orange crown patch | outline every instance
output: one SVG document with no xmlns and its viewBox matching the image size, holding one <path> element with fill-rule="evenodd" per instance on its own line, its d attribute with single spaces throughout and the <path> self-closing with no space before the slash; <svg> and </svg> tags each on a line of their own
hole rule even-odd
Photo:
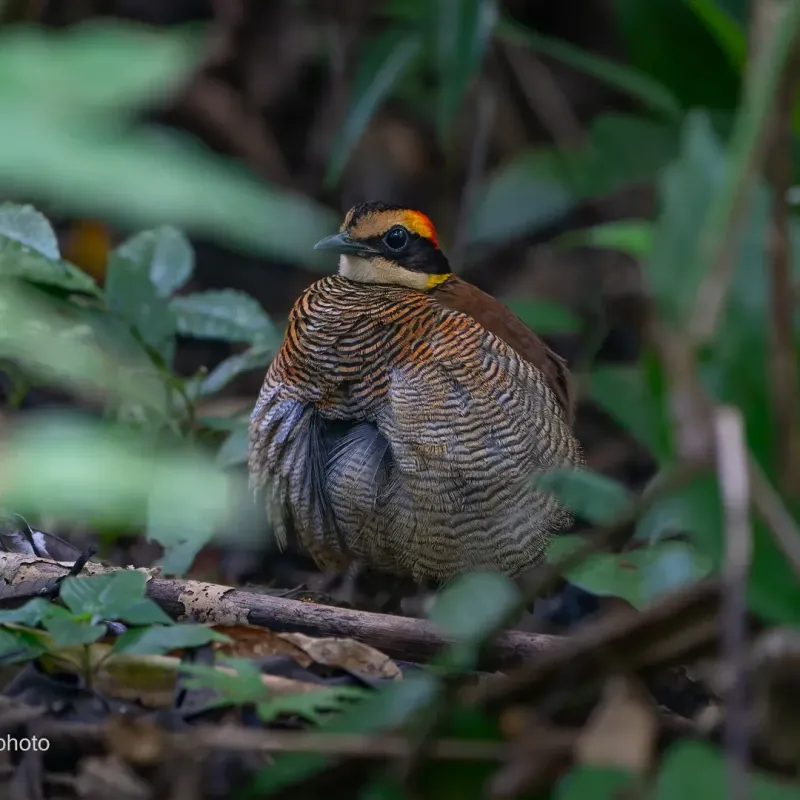
<svg viewBox="0 0 800 800">
<path fill-rule="evenodd" d="M 429 218 L 423 213 L 418 211 L 406 211 L 403 222 L 406 228 L 431 241 L 434 246 L 438 248 L 438 242 L 436 232 L 433 224 Z"/>
</svg>

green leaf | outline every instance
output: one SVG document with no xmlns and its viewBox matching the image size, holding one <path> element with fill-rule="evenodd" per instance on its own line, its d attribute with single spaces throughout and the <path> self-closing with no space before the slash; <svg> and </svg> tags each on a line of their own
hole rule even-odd
<svg viewBox="0 0 800 800">
<path fill-rule="evenodd" d="M 706 220 L 706 212 L 719 190 L 724 178 L 726 166 L 725 156 L 707 115 L 702 112 L 693 112 L 687 116 L 681 135 L 681 151 L 678 159 L 666 168 L 660 181 L 661 211 L 653 239 L 650 258 L 645 261 L 644 268 L 649 287 L 660 311 L 669 319 L 680 325 L 693 304 L 707 265 L 697 259 L 697 245 Z"/>
<path fill-rule="evenodd" d="M 475 572 L 458 576 L 438 594 L 429 616 L 445 635 L 457 640 L 443 655 L 443 663 L 460 671 L 474 668 L 482 640 L 491 632 L 500 627 L 509 614 L 521 602 L 517 586 L 502 574 L 491 572 Z"/>
<path fill-rule="evenodd" d="M 257 704 L 257 712 L 260 719 L 266 723 L 272 722 L 283 714 L 300 717 L 313 724 L 319 725 L 325 722 L 334 713 L 339 713 L 345 708 L 365 698 L 367 692 L 364 688 L 342 686 L 344 687 L 323 688 L 318 690 L 287 696 L 280 696 Z"/>
<path fill-rule="evenodd" d="M 149 511 L 157 511 L 159 531 L 166 537 L 194 535 L 193 525 L 200 519 L 213 529 L 232 522 L 245 487 L 237 491 L 241 479 L 215 467 L 209 457 L 195 450 L 149 447 L 139 434 L 68 416 L 38 413 L 16 424 L 5 441 L 2 455 L 3 481 L 0 485 L 1 504 L 14 508 L 23 514 L 45 514 L 76 520 L 91 518 L 96 525 L 142 525 Z"/>
<path fill-rule="evenodd" d="M 152 521 L 147 533 L 147 539 L 159 542 L 164 546 L 165 553 L 158 563 L 165 575 L 181 576 L 186 574 L 191 568 L 198 554 L 213 535 L 213 530 L 208 526 L 202 524 L 192 530 L 192 535 L 187 539 L 185 533 L 177 532 L 173 535 L 162 532 Z"/>
<path fill-rule="evenodd" d="M 575 333 L 581 330 L 581 322 L 575 315 L 558 303 L 540 299 L 522 298 L 508 298 L 504 302 L 527 326 L 540 335 L 548 335 L 566 333 Z"/>
<path fill-rule="evenodd" d="M 93 619 L 120 620 L 128 624 L 143 625 L 154 623 L 171 624 L 172 620 L 155 602 L 145 597 L 146 585 L 146 575 L 136 570 L 123 570 L 107 574 L 87 577 L 69 577 L 64 580 L 60 588 L 60 598 L 73 614 L 83 614 Z"/>
<path fill-rule="evenodd" d="M 552 494 L 581 517 L 594 524 L 603 525 L 613 523 L 630 510 L 633 500 L 631 493 L 620 483 L 599 473 L 588 470 L 559 469 L 542 473 L 535 478 L 536 489 Z"/>
<path fill-rule="evenodd" d="M 55 287 L 68 292 L 82 292 L 99 297 L 102 293 L 93 278 L 68 262 L 61 260 L 51 260 L 17 241 L 0 235 L 0 278 L 21 278 L 32 283 Z"/>
<path fill-rule="evenodd" d="M 53 124 L 60 118 L 83 114 L 125 109 L 156 101 L 167 96 L 182 84 L 202 55 L 202 40 L 196 34 L 180 28 L 158 29 L 127 23 L 107 21 L 87 22 L 61 30 L 18 25 L 3 31 L 0 37 L 0 104 L 4 100 L 31 98 L 49 106 Z"/>
<path fill-rule="evenodd" d="M 106 295 L 109 310 L 118 314 L 132 326 L 143 341 L 161 355 L 169 365 L 174 357 L 176 325 L 167 300 L 159 294 L 150 277 L 150 261 L 129 258 L 126 253 L 136 253 L 136 248 L 129 247 L 130 240 L 113 251 L 109 258 L 106 279 Z"/>
<path fill-rule="evenodd" d="M 435 707 L 441 686 L 434 676 L 424 673 L 412 673 L 401 681 L 394 681 L 353 708 L 320 726 L 320 731 L 348 733 L 371 734 L 396 729 L 405 722 Z M 272 793 L 319 773 L 332 761 L 329 757 L 316 754 L 285 754 L 279 756 L 259 775 L 254 788 L 258 796 Z"/>
<path fill-rule="evenodd" d="M 12 609 L 0 610 L 0 624 L 13 623 L 30 627 L 34 627 L 40 624 L 43 619 L 49 614 L 53 603 L 43 598 L 33 598 L 18 608 Z"/>
<path fill-rule="evenodd" d="M 627 55 L 632 66 L 650 76 L 664 86 L 677 98 L 683 108 L 702 107 L 720 109 L 733 109 L 738 102 L 739 76 L 717 38 L 686 3 L 673 0 L 614 0 L 613 7 L 627 45 Z M 676 46 L 680 48 L 680 58 L 676 57 Z"/>
<path fill-rule="evenodd" d="M 231 289 L 208 291 L 176 297 L 171 300 L 170 307 L 176 318 L 178 332 L 183 335 L 206 339 L 216 339 L 234 342 L 267 343 L 274 344 L 277 338 L 277 331 L 258 301 L 246 293 Z"/>
<path fill-rule="evenodd" d="M 187 237 L 181 232 L 171 226 L 163 226 L 158 228 L 141 232 L 129 238 L 115 250 L 116 254 L 136 265 L 148 276 L 159 297 L 166 298 L 179 289 L 188 281 L 194 270 L 194 251 Z"/>
<path fill-rule="evenodd" d="M 748 603 L 753 612 L 769 624 L 798 624 L 800 620 L 800 585 L 792 568 L 783 554 L 777 547 L 771 533 L 757 517 L 753 522 L 753 553 L 748 590 Z M 674 524 L 683 534 L 691 536 L 693 544 L 711 560 L 716 573 L 721 569 L 724 550 L 724 527 L 718 486 L 714 474 L 698 478 L 682 489 L 670 492 L 659 498 L 659 504 L 664 504 L 674 520 Z"/>
<path fill-rule="evenodd" d="M 213 154 L 185 134 L 140 128 L 124 132 L 83 119 L 58 128 L 47 127 L 52 123 L 37 110 L 6 108 L 0 98 L 4 124 L 0 129 L 0 182 L 17 194 L 37 196 L 78 216 L 100 216 L 122 227 L 145 228 L 166 223 L 240 251 L 295 263 L 315 270 L 331 271 L 330 257 L 313 250 L 314 244 L 338 226 L 337 215 L 306 197 L 269 187 L 255 178 L 240 165 Z M 91 163 L 92 169 L 74 171 L 74 163 Z"/>
<path fill-rule="evenodd" d="M 249 437 L 248 425 L 245 423 L 239 427 L 232 431 L 219 450 L 217 454 L 216 462 L 220 467 L 227 468 L 237 466 L 246 462 L 248 457 Z"/>
<path fill-rule="evenodd" d="M 683 798 L 718 797 L 724 796 L 727 783 L 727 770 L 725 758 L 717 748 L 703 742 L 693 741 L 683 741 L 672 745 L 663 758 L 657 780 L 655 795 L 656 800 L 683 800 Z M 800 789 L 796 781 L 771 775 L 751 767 L 748 772 L 749 789 L 748 793 L 752 800 L 792 800 L 797 797 Z"/>
<path fill-rule="evenodd" d="M 745 31 L 732 14 L 715 0 L 684 0 L 718 42 L 722 50 L 728 58 L 732 67 L 740 74 L 743 70 L 747 56 L 747 37 Z"/>
<path fill-rule="evenodd" d="M 645 371 L 640 367 L 618 366 L 603 366 L 594 369 L 589 378 L 589 396 L 624 429 L 649 450 L 662 463 L 670 457 L 672 449 L 669 419 L 666 412 L 664 395 L 654 391 L 646 379 Z"/>
<path fill-rule="evenodd" d="M 491 38 L 498 14 L 497 3 L 493 0 L 435 0 L 438 12 L 435 26 L 439 95 L 436 111 L 437 128 L 440 140 L 444 142 L 471 82 L 481 69 L 485 50 Z"/>
<path fill-rule="evenodd" d="M 84 614 L 91 617 L 104 617 L 108 619 L 116 619 L 118 614 L 133 604 L 144 599 L 146 587 L 146 576 L 138 570 L 122 570 L 111 573 L 86 577 L 68 577 L 62 582 L 59 595 L 67 608 L 75 614 Z"/>
<path fill-rule="evenodd" d="M 126 631 L 116 641 L 114 645 L 114 651 L 119 653 L 136 654 L 148 654 L 155 655 L 164 654 L 176 649 L 201 647 L 211 642 L 229 642 L 229 638 L 205 626 L 186 623 L 167 626 L 153 625 L 149 627 Z"/>
<path fill-rule="evenodd" d="M 352 94 L 352 99 L 343 124 L 330 152 L 325 180 L 326 186 L 331 187 L 339 180 L 350 156 L 374 114 L 421 52 L 421 37 L 415 33 L 408 34 L 397 30 L 389 30 L 369 40 L 361 57 Z"/>
<path fill-rule="evenodd" d="M 367 786 L 363 788 L 358 796 L 357 800 L 407 800 L 407 794 L 404 788 L 402 780 L 398 777 L 389 775 L 377 778 L 370 782 Z"/>
<path fill-rule="evenodd" d="M 139 626 L 155 624 L 168 625 L 175 624 L 174 621 L 159 605 L 149 598 L 145 598 L 140 601 L 127 606 L 119 615 L 119 619 L 129 625 Z"/>
<path fill-rule="evenodd" d="M 560 780 L 555 789 L 554 800 L 616 800 L 627 793 L 635 783 L 635 778 L 630 774 L 620 769 L 584 766 L 575 766 Z"/>
<path fill-rule="evenodd" d="M 60 257 L 58 242 L 52 227 L 45 216 L 29 205 L 19 205 L 11 203 L 1 203 L 0 208 L 0 237 L 11 239 L 53 261 L 58 261 Z"/>
<path fill-rule="evenodd" d="M 35 632 L 17 629 L 0 628 L 0 664 L 6 665 L 30 661 L 47 652 L 47 648 L 40 638 L 36 636 Z"/>
<path fill-rule="evenodd" d="M 472 243 L 478 245 L 499 244 L 512 238 L 533 233 L 553 223 L 583 203 L 632 186 L 651 181 L 668 162 L 676 151 L 677 141 L 674 129 L 638 117 L 610 114 L 599 118 L 592 124 L 587 144 L 579 149 L 540 148 L 523 151 L 489 177 L 480 190 L 471 219 L 470 234 Z"/>
<path fill-rule="evenodd" d="M 644 259 L 651 254 L 653 245 L 654 227 L 652 221 L 638 220 L 624 220 L 608 222 L 562 235 L 557 241 L 568 246 L 585 246 L 618 251 L 639 259 Z"/>
<path fill-rule="evenodd" d="M 234 676 L 213 666 L 198 664 L 182 664 L 179 671 L 187 677 L 184 682 L 187 689 L 208 689 L 221 694 L 220 701 L 211 705 L 242 705 L 255 703 L 268 699 L 269 692 L 262 680 L 262 672 L 253 662 L 239 658 L 227 658 L 221 660 L 221 665 L 235 669 Z"/>
<path fill-rule="evenodd" d="M 134 350 L 114 347 L 120 343 L 108 321 L 117 321 L 108 314 L 93 317 L 94 310 L 62 302 L 25 287 L 19 282 L 0 280 L 0 355 L 18 362 L 31 374 L 51 385 L 62 386 L 79 394 L 90 392 L 118 404 L 137 405 L 160 414 L 166 413 L 166 397 L 163 382 L 154 366 L 127 330 L 129 343 L 135 345 Z"/>
<path fill-rule="evenodd" d="M 0 183 L 9 194 L 38 197 L 74 215 L 97 216 L 126 228 L 169 224 L 202 234 L 223 244 L 320 269 L 329 269 L 329 260 L 313 250 L 313 244 L 337 225 L 336 215 L 305 197 L 268 187 L 239 164 L 216 155 L 191 137 L 161 128 L 131 124 L 131 112 L 144 110 L 184 83 L 200 54 L 197 37 L 177 29 L 154 31 L 139 26 L 109 23 L 73 26 L 67 31 L 52 31 L 39 27 L 14 26 L 3 31 L 0 63 Z"/>
<path fill-rule="evenodd" d="M 236 377 L 242 373 L 258 369 L 264 369 L 271 361 L 276 351 L 275 343 L 262 343 L 252 346 L 247 350 L 229 357 L 216 366 L 202 382 L 199 393 L 203 396 L 208 396 L 222 390 L 226 386 Z"/>
<path fill-rule="evenodd" d="M 102 624 L 95 624 L 88 620 L 75 618 L 69 611 L 53 604 L 48 614 L 42 621 L 45 629 L 51 634 L 54 647 L 66 647 L 86 645 L 99 640 L 106 634 L 106 626 Z"/>
<path fill-rule="evenodd" d="M 600 596 L 608 595 L 623 598 L 638 608 L 642 608 L 658 597 L 702 578 L 709 574 L 712 568 L 711 559 L 703 555 L 689 544 L 678 541 L 663 541 L 648 547 L 619 553 L 600 553 L 588 557 L 579 565 L 565 572 L 565 577 L 584 590 Z M 547 558 L 554 564 L 582 547 L 586 543 L 578 536 L 560 536 L 553 539 L 548 547 Z"/>
<path fill-rule="evenodd" d="M 507 42 L 523 46 L 586 74 L 614 89 L 640 101 L 643 105 L 667 118 L 675 118 L 680 112 L 680 104 L 667 88 L 640 70 L 602 57 L 562 40 L 552 38 L 531 30 L 509 19 L 504 19 L 497 25 L 497 32 L 500 38 Z"/>
</svg>

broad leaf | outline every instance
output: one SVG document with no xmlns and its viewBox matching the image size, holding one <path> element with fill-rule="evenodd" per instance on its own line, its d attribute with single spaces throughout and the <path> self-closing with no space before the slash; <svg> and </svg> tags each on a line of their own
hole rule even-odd
<svg viewBox="0 0 800 800">
<path fill-rule="evenodd" d="M 60 257 L 58 242 L 52 227 L 45 216 L 29 205 L 19 205 L 11 203 L 1 203 L 0 208 L 0 237 L 11 239 L 53 261 L 58 261 Z"/>
<path fill-rule="evenodd" d="M 125 252 L 130 250 L 125 243 L 110 254 L 106 280 L 106 295 L 109 310 L 118 314 L 132 326 L 143 341 L 161 355 L 167 364 L 171 364 L 174 356 L 176 325 L 167 300 L 161 296 L 150 278 L 150 262 L 138 261 L 126 256 Z"/>
<path fill-rule="evenodd" d="M 711 559 L 703 555 L 691 545 L 677 541 L 664 541 L 651 546 L 620 553 L 601 553 L 589 556 L 579 565 L 565 572 L 565 577 L 580 588 L 597 595 L 608 595 L 623 598 L 638 608 L 643 608 L 659 596 L 705 577 L 711 570 L 712 564 Z M 548 547 L 547 557 L 553 564 L 585 545 L 584 540 L 574 536 L 560 536 L 553 539 Z"/>
<path fill-rule="evenodd" d="M 51 602 L 43 598 L 33 598 L 17 609 L 8 609 L 0 610 L 0 624 L 13 623 L 25 626 L 34 627 L 40 624 L 43 619 L 50 613 L 52 606 Z"/>
<path fill-rule="evenodd" d="M 707 215 L 707 210 L 720 189 L 725 173 L 726 165 L 725 156 L 707 115 L 701 112 L 692 112 L 687 118 L 682 131 L 680 157 L 666 169 L 660 182 L 661 211 L 653 239 L 651 254 L 644 265 L 648 285 L 662 314 L 677 324 L 682 324 L 697 295 L 697 290 L 708 266 L 697 259 L 697 246 Z"/>
<path fill-rule="evenodd" d="M 3 31 L 0 53 L 0 182 L 6 191 L 20 196 L 35 196 L 78 215 L 98 216 L 127 228 L 169 224 L 195 231 L 225 244 L 322 269 L 329 269 L 329 261 L 313 250 L 313 244 L 337 225 L 336 215 L 301 195 L 269 188 L 242 167 L 216 155 L 191 138 L 173 131 L 130 125 L 130 113 L 159 101 L 185 80 L 200 54 L 197 37 L 178 29 L 154 31 L 138 25 L 103 23 L 73 26 L 67 31 L 49 31 L 40 27 L 13 26 Z M 91 165 L 91 169 L 76 169 L 77 164 Z"/>
<path fill-rule="evenodd" d="M 542 473 L 535 478 L 536 489 L 552 494 L 579 516 L 594 524 L 603 525 L 616 521 L 630 509 L 633 499 L 631 493 L 621 484 L 599 473 L 586 470 L 560 469 Z"/>
<path fill-rule="evenodd" d="M 553 800 L 616 800 L 621 796 L 625 796 L 635 785 L 635 776 L 620 769 L 586 766 L 580 765 L 572 768 L 558 783 L 553 794 Z"/>
<path fill-rule="evenodd" d="M 401 681 L 394 681 L 372 697 L 368 697 L 354 708 L 344 711 L 341 715 L 320 726 L 320 731 L 331 732 L 373 734 L 396 729 L 405 722 L 431 708 L 436 701 L 441 687 L 433 675 L 421 673 L 411 674 Z M 321 772 L 332 761 L 328 756 L 316 754 L 285 754 L 276 757 L 272 764 L 259 775 L 254 788 L 259 795 L 268 795 Z"/>
<path fill-rule="evenodd" d="M 1 503 L 26 514 L 50 514 L 67 519 L 85 520 L 88 516 L 98 525 L 141 525 L 146 521 L 148 511 L 156 513 L 159 531 L 166 537 L 194 535 L 193 527 L 200 518 L 204 528 L 214 529 L 232 521 L 241 496 L 236 490 L 237 478 L 218 469 L 204 454 L 191 450 L 148 447 L 140 436 L 104 425 L 70 417 L 37 414 L 28 421 L 14 426 L 0 455 L 0 471 L 7 477 L 0 486 Z"/>
<path fill-rule="evenodd" d="M 246 659 L 238 658 L 220 659 L 220 666 L 228 667 L 236 671 L 233 675 L 226 671 L 218 669 L 214 666 L 202 664 L 182 664 L 180 670 L 186 677 L 184 684 L 188 689 L 209 689 L 220 694 L 220 705 L 227 704 L 241 705 L 254 703 L 268 699 L 269 693 L 262 679 L 262 673 L 255 663 Z"/>
<path fill-rule="evenodd" d="M 110 323 L 119 321 L 107 314 L 98 314 L 95 310 L 57 301 L 14 281 L 0 281 L 0 355 L 20 362 L 30 374 L 48 383 L 82 393 L 88 390 L 116 404 L 130 404 L 162 414 L 166 413 L 166 398 L 163 381 L 154 366 L 124 325 L 127 340 L 124 344 L 117 335 L 122 331 Z"/>
<path fill-rule="evenodd" d="M 0 665 L 16 664 L 32 660 L 46 652 L 47 648 L 41 638 L 35 635 L 35 632 L 22 629 L 0 627 Z"/>
<path fill-rule="evenodd" d="M 60 589 L 60 597 L 72 613 L 86 615 L 93 619 L 120 620 L 128 624 L 141 625 L 156 623 L 171 624 L 172 620 L 156 603 L 145 597 L 146 585 L 146 576 L 137 570 L 122 570 L 108 574 L 86 577 L 69 577 L 64 580 Z"/>
<path fill-rule="evenodd" d="M 249 439 L 248 425 L 244 423 L 232 431 L 219 450 L 217 454 L 217 464 L 223 468 L 237 466 L 246 462 L 248 453 Z"/>
<path fill-rule="evenodd" d="M 282 715 L 289 715 L 302 718 L 313 724 L 322 724 L 334 714 L 364 699 L 368 691 L 360 687 L 343 686 L 328 688 L 281 697 L 258 703 L 256 708 L 259 718 L 266 723 L 272 722 Z"/>
<path fill-rule="evenodd" d="M 73 614 L 61 607 L 54 605 L 47 616 L 43 620 L 44 628 L 51 634 L 54 647 L 69 647 L 90 644 L 102 638 L 106 633 L 106 626 L 102 624 L 96 624 L 87 619 L 76 618 Z"/>
<path fill-rule="evenodd" d="M 154 625 L 149 627 L 126 631 L 116 641 L 114 645 L 114 651 L 119 653 L 136 654 L 151 654 L 155 655 L 167 653 L 177 649 L 201 647 L 211 642 L 227 642 L 229 638 L 205 626 L 193 624 L 180 624 L 168 626 Z"/>
<path fill-rule="evenodd" d="M 460 641 L 477 642 L 498 625 L 520 600 L 518 588 L 507 578 L 500 573 L 488 572 L 475 572 L 457 577 L 437 596 L 429 618 L 448 636 Z"/>
<path fill-rule="evenodd" d="M 219 339 L 224 341 L 274 344 L 277 338 L 277 331 L 259 302 L 246 293 L 230 289 L 208 291 L 176 297 L 171 300 L 170 308 L 175 316 L 178 332 L 183 335 L 206 339 Z"/>
<path fill-rule="evenodd" d="M 684 798 L 719 797 L 724 795 L 729 772 L 725 756 L 716 748 L 704 742 L 694 741 L 681 741 L 671 746 L 662 760 L 656 784 L 655 800 L 680 800 Z M 797 797 L 800 790 L 796 781 L 772 775 L 750 767 L 748 774 L 748 795 L 754 800 L 792 800 Z"/>
<path fill-rule="evenodd" d="M 17 241 L 0 235 L 0 278 L 20 278 L 32 283 L 55 287 L 68 292 L 81 292 L 101 297 L 101 293 L 93 278 L 70 263 L 62 260 L 51 260 L 40 253 Z"/>
<path fill-rule="evenodd" d="M 263 370 L 271 361 L 276 351 L 276 347 L 274 343 L 254 345 L 247 350 L 229 357 L 216 366 L 202 382 L 200 386 L 200 394 L 205 397 L 222 390 L 226 386 L 236 377 L 242 373 L 254 370 Z"/>
<path fill-rule="evenodd" d="M 152 230 L 144 231 L 131 237 L 116 249 L 116 254 L 138 266 L 149 278 L 159 296 L 163 298 L 168 297 L 188 281 L 194 271 L 194 251 L 189 241 L 183 233 L 169 226 L 163 226 Z"/>
<path fill-rule="evenodd" d="M 157 29 L 107 20 L 101 23 L 92 21 L 60 30 L 34 26 L 16 26 L 4 30 L 0 39 L 0 104 L 5 96 L 35 99 L 48 106 L 54 126 L 59 118 L 120 109 L 153 102 L 178 88 L 194 67 L 202 54 L 200 37 L 179 28 Z"/>
<path fill-rule="evenodd" d="M 665 405 L 665 397 L 649 384 L 645 370 L 640 367 L 610 366 L 597 367 L 590 375 L 588 388 L 590 397 L 625 430 L 650 451 L 658 459 L 663 462 L 670 458 L 672 452 L 670 426 Z"/>
<path fill-rule="evenodd" d="M 599 118 L 591 127 L 587 144 L 578 149 L 539 148 L 523 151 L 489 177 L 479 193 L 471 219 L 470 238 L 474 244 L 487 245 L 498 244 L 514 237 L 531 234 L 553 223 L 583 203 L 619 190 L 653 180 L 675 153 L 677 145 L 676 132 L 669 127 L 632 116 L 610 114 Z"/>
</svg>

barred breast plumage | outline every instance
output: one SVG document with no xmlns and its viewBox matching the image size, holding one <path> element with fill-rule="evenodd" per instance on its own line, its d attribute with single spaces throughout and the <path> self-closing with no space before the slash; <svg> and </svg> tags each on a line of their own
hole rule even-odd
<svg viewBox="0 0 800 800">
<path fill-rule="evenodd" d="M 446 580 L 459 573 L 484 568 L 516 575 L 541 560 L 549 536 L 568 525 L 572 517 L 552 496 L 534 490 L 532 479 L 538 470 L 582 463 L 581 449 L 570 428 L 571 403 L 565 365 L 534 336 L 521 349 L 550 356 L 524 356 L 509 344 L 515 323 L 496 319 L 476 299 L 478 290 L 453 277 L 426 272 L 421 284 L 408 265 L 417 264 L 406 241 L 403 259 L 390 260 L 398 271 L 395 285 L 386 282 L 387 242 L 400 242 L 393 216 L 376 235 L 375 214 L 401 213 L 396 208 L 375 204 L 360 215 L 351 211 L 336 240 L 343 254 L 341 274 L 317 281 L 303 293 L 292 310 L 284 342 L 268 371 L 251 419 L 250 471 L 253 486 L 264 491 L 268 516 L 281 545 L 294 535 L 323 569 L 342 569 L 353 561 L 390 574 Z M 434 235 L 427 236 L 403 210 L 403 231 L 437 248 Z M 473 314 L 458 309 L 459 283 L 473 290 Z"/>
</svg>

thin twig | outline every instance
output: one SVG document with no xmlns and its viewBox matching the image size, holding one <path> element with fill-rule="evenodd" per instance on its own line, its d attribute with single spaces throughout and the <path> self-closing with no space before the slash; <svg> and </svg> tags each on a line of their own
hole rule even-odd
<svg viewBox="0 0 800 800">
<path fill-rule="evenodd" d="M 553 76 L 551 69 L 539 58 L 515 44 L 507 42 L 500 45 L 516 82 L 531 109 L 548 132 L 557 146 L 563 148 L 578 147 L 584 139 L 582 127 L 566 95 Z"/>
<path fill-rule="evenodd" d="M 751 455 L 749 465 L 752 497 L 755 509 L 772 533 L 778 545 L 796 573 L 800 578 L 800 529 L 792 515 L 786 507 L 780 495 L 772 486 L 755 460 Z"/>
<path fill-rule="evenodd" d="M 736 119 L 729 149 L 729 164 L 724 185 L 710 209 L 696 255 L 697 262 L 709 265 L 687 323 L 690 339 L 699 344 L 709 341 L 716 330 L 731 280 L 742 220 L 763 162 L 768 138 L 770 112 L 800 24 L 800 3 L 777 0 L 754 0 L 751 28 L 751 54 L 745 79 L 745 94 Z"/>
<path fill-rule="evenodd" d="M 726 711 L 723 737 L 728 760 L 729 797 L 733 800 L 744 800 L 748 795 L 749 729 L 745 688 L 747 651 L 747 583 L 752 555 L 752 535 L 750 521 L 750 496 L 748 458 L 742 417 L 739 411 L 731 407 L 721 407 L 715 412 L 714 425 L 717 465 L 723 512 L 726 545 L 723 569 L 722 655 L 729 674 L 726 683 Z"/>
<path fill-rule="evenodd" d="M 768 316 L 771 330 L 771 398 L 774 410 L 775 441 L 780 477 L 780 488 L 788 495 L 800 493 L 800 426 L 798 418 L 799 394 L 797 357 L 794 342 L 794 293 L 791 274 L 791 252 L 788 195 L 792 185 L 793 165 L 793 113 L 800 63 L 795 51 L 779 90 L 772 121 L 770 146 L 766 161 L 767 174 L 771 187 L 772 213 L 767 247 L 771 288 L 771 312 Z"/>
<path fill-rule="evenodd" d="M 195 752 L 199 749 L 217 749 L 260 752 L 301 752 L 369 759 L 402 758 L 409 754 L 412 746 L 406 738 L 397 734 L 375 735 L 292 731 L 262 730 L 226 724 L 218 726 L 199 725 L 187 731 L 166 734 L 165 741 L 171 747 Z M 503 759 L 507 753 L 507 745 L 501 742 L 452 739 L 436 739 L 431 742 L 425 755 L 435 759 L 470 762 L 474 760 L 495 761 Z M 63 737 L 85 741 L 105 741 L 108 735 L 108 725 L 95 723 L 65 723 L 44 718 L 40 723 L 41 735 L 55 741 Z"/>
<path fill-rule="evenodd" d="M 486 167 L 487 158 L 495 116 L 495 95 L 484 78 L 479 83 L 475 101 L 476 123 L 466 178 L 463 191 L 451 249 L 451 261 L 455 272 L 463 270 L 465 252 L 469 243 L 470 219 L 474 209 L 477 191 Z"/>
</svg>

